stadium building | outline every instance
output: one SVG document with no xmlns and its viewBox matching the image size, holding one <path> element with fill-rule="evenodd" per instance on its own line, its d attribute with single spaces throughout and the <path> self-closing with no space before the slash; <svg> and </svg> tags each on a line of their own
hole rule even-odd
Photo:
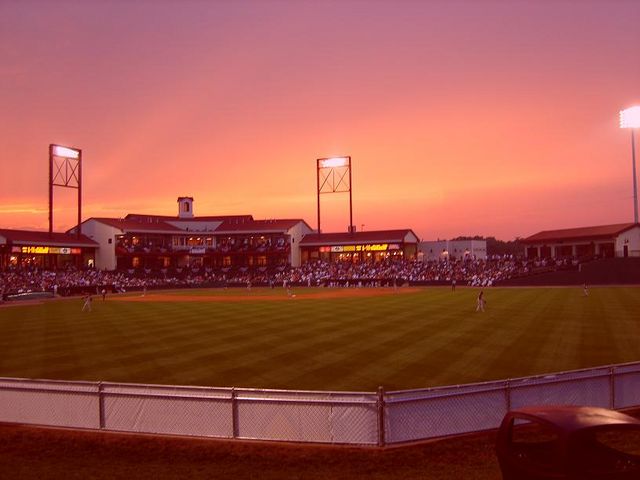
<svg viewBox="0 0 640 480">
<path fill-rule="evenodd" d="M 52 269 L 65 268 L 72 266 L 78 268 L 95 266 L 95 259 L 98 243 L 84 235 L 79 236 L 64 233 L 0 229 L 0 270 L 12 267 L 29 267 L 45 269 Z"/>
<path fill-rule="evenodd" d="M 252 215 L 194 216 L 193 197 L 178 197 L 178 216 L 142 214 L 129 214 L 122 218 L 91 217 L 81 223 L 81 235 L 77 235 L 77 226 L 64 233 L 54 233 L 18 230 L 0 230 L 0 269 L 16 266 L 32 266 L 45 269 L 76 268 L 96 268 L 100 270 L 162 270 L 187 268 L 236 269 L 297 267 L 309 261 L 320 260 L 331 262 L 377 262 L 389 259 L 417 259 L 418 236 L 410 229 L 317 234 L 303 219 L 275 219 L 255 220 Z"/>
<path fill-rule="evenodd" d="M 313 231 L 303 219 L 280 219 L 256 220 L 250 215 L 220 216 L 194 216 L 192 197 L 178 197 L 179 211 L 177 216 L 130 214 L 123 218 L 90 218 L 82 223 L 81 231 L 100 245 L 96 254 L 95 264 L 98 269 L 157 269 L 191 267 L 227 268 L 294 266 L 300 266 L 300 251 L 297 247 L 304 235 Z M 75 228 L 68 233 L 76 232 Z"/>
<path fill-rule="evenodd" d="M 604 258 L 623 257 L 640 257 L 640 224 L 632 223 L 618 224 L 544 231 L 535 234 L 522 240 L 525 245 L 525 251 L 526 257 L 531 259 L 540 258 L 558 258 L 577 257 L 581 258 L 596 257 Z"/>
</svg>

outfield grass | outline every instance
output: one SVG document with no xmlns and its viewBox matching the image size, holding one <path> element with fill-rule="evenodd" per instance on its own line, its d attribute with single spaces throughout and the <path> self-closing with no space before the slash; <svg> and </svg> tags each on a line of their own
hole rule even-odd
<svg viewBox="0 0 640 480">
<path fill-rule="evenodd" d="M 414 293 L 400 293 L 368 298 L 301 299 L 307 289 L 298 289 L 298 298 L 276 301 L 260 298 L 264 295 L 285 296 L 283 289 L 172 292 L 176 301 L 185 294 L 228 296 L 218 301 L 129 302 L 95 298 L 92 312 L 81 312 L 81 299 L 68 299 L 40 304 L 0 308 L 0 376 L 14 377 L 272 388 L 372 391 L 382 384 L 387 390 L 427 387 L 499 379 L 640 360 L 640 288 L 636 287 L 591 288 L 589 297 L 582 297 L 582 288 L 495 288 L 486 290 L 487 312 L 475 313 L 476 289 L 427 288 Z M 254 297 L 247 301 L 236 301 L 237 296 Z"/>
</svg>

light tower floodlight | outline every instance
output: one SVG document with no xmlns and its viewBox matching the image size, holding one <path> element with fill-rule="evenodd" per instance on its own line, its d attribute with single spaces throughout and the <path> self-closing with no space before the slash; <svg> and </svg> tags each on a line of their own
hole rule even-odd
<svg viewBox="0 0 640 480">
<path fill-rule="evenodd" d="M 338 193 L 349 192 L 349 232 L 354 232 L 352 213 L 352 194 L 351 159 L 350 155 L 349 156 L 335 157 L 317 159 L 317 217 L 318 233 L 321 233 L 320 214 L 320 194 L 329 193 Z"/>
<path fill-rule="evenodd" d="M 348 165 L 351 157 L 332 157 L 334 158 L 319 159 L 319 166 L 322 168 L 339 167 L 343 167 Z"/>
<path fill-rule="evenodd" d="M 640 106 L 636 106 L 620 111 L 620 127 L 623 128 L 632 128 L 630 129 L 640 128 Z"/>
<path fill-rule="evenodd" d="M 80 155 L 80 150 L 62 146 L 57 145 L 53 145 L 53 155 L 63 158 L 78 159 Z"/>
<path fill-rule="evenodd" d="M 640 128 L 640 106 L 634 106 L 621 111 L 620 112 L 620 128 L 627 128 L 631 129 L 632 164 L 633 184 L 634 219 L 634 223 L 638 223 L 638 213 L 637 190 L 636 164 L 635 157 L 635 129 Z"/>
<path fill-rule="evenodd" d="M 77 227 L 77 235 L 79 239 L 81 235 L 81 204 L 82 182 L 82 152 L 80 149 L 51 144 L 49 146 L 49 233 L 53 233 L 53 187 L 57 186 L 69 188 L 73 188 L 78 190 Z"/>
</svg>

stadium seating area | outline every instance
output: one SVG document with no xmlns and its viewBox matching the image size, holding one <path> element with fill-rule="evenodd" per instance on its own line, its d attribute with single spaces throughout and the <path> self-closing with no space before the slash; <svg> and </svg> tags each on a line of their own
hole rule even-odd
<svg viewBox="0 0 640 480">
<path fill-rule="evenodd" d="M 138 269 L 110 272 L 94 270 L 77 270 L 51 271 L 32 269 L 9 269 L 0 273 L 0 291 L 3 297 L 28 292 L 53 292 L 60 295 L 68 295 L 100 291 L 104 288 L 117 292 L 140 289 L 239 286 L 251 285 L 280 286 L 285 281 L 291 285 L 314 286 L 349 286 L 354 287 L 403 285 L 450 284 L 454 278 L 458 285 L 481 286 L 486 287 L 519 278 L 550 271 L 571 269 L 577 270 L 578 264 L 520 260 L 509 257 L 494 257 L 488 260 L 465 260 L 432 262 L 410 261 L 388 261 L 376 263 L 329 263 L 320 261 L 310 262 L 298 268 L 284 267 L 269 268 L 265 267 L 232 269 L 192 268 L 163 269 L 159 270 Z"/>
</svg>

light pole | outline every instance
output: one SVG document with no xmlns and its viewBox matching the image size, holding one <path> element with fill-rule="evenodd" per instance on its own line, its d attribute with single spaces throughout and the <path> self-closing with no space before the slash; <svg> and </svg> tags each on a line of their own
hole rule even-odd
<svg viewBox="0 0 640 480">
<path fill-rule="evenodd" d="M 79 240 L 81 235 L 82 183 L 82 150 L 54 144 L 50 144 L 49 151 L 49 235 L 53 234 L 53 187 L 55 186 L 78 189 L 77 201 L 78 205 L 77 212 L 77 235 Z"/>
<path fill-rule="evenodd" d="M 637 190 L 636 163 L 635 158 L 635 130 L 640 127 L 640 106 L 634 106 L 621 111 L 620 112 L 620 128 L 627 128 L 631 129 L 632 164 L 633 180 L 634 219 L 634 223 L 638 223 L 638 213 Z"/>
<path fill-rule="evenodd" d="M 327 193 L 338 193 L 349 192 L 349 225 L 348 230 L 350 234 L 356 231 L 353 225 L 352 206 L 352 189 L 351 160 L 350 156 L 341 157 L 321 158 L 317 160 L 317 209 L 318 233 L 321 233 L 320 222 L 320 194 Z"/>
</svg>

